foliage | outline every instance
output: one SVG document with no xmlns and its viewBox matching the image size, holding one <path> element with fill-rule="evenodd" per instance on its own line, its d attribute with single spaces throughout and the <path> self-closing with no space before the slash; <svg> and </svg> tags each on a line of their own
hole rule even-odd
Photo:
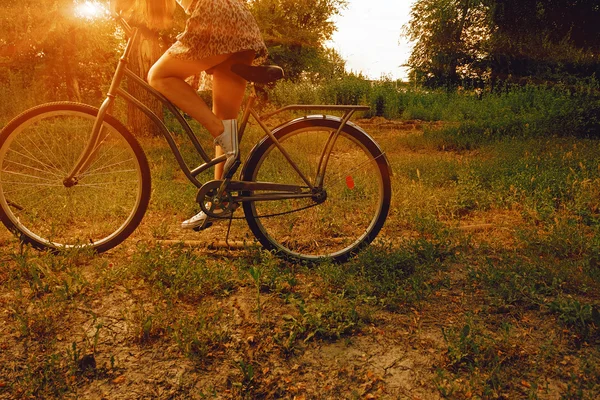
<svg viewBox="0 0 600 400">
<path fill-rule="evenodd" d="M 323 79 L 328 78 L 343 70 L 344 62 L 334 50 L 325 48 L 326 41 L 331 39 L 335 26 L 331 18 L 339 13 L 346 5 L 346 0 L 307 0 L 303 1 L 289 0 L 253 0 L 248 4 L 258 23 L 269 51 L 271 60 L 283 68 L 288 78 L 295 81 L 306 74 L 314 79 Z"/>
<path fill-rule="evenodd" d="M 411 11 L 411 21 L 405 29 L 406 36 L 416 44 L 408 61 L 411 71 L 413 81 L 432 87 L 444 86 L 455 87 L 463 80 L 473 74 L 481 75 L 481 71 L 477 69 L 483 54 L 483 46 L 490 33 L 487 11 L 482 1 L 462 0 L 422 0 L 415 3 Z"/>
<path fill-rule="evenodd" d="M 523 87 L 513 87 L 501 92 L 425 90 L 389 80 L 369 81 L 360 76 L 350 75 L 320 83 L 301 82 L 296 84 L 288 81 L 281 81 L 268 91 L 269 100 L 276 106 L 291 104 L 366 104 L 372 108 L 365 117 L 381 116 L 390 119 L 433 121 L 445 121 L 444 125 L 426 129 L 426 136 L 439 143 L 439 147 L 471 149 L 482 143 L 509 137 L 536 137 L 559 136 L 600 137 L 600 96 L 597 92 L 599 86 L 595 79 L 578 81 L 576 88 L 569 85 L 527 85 Z"/>
<path fill-rule="evenodd" d="M 413 81 L 432 87 L 450 87 L 489 84 L 493 87 L 503 82 L 552 81 L 564 82 L 572 77 L 587 77 L 597 75 L 600 71 L 597 56 L 600 46 L 600 30 L 596 22 L 600 14 L 600 8 L 594 0 L 571 1 L 517 0 L 419 0 L 413 5 L 410 22 L 405 28 L 405 35 L 416 43 L 409 61 Z"/>
<path fill-rule="evenodd" d="M 66 99 L 94 104 L 99 104 L 107 88 L 123 45 L 123 37 L 107 13 L 91 17 L 77 16 L 75 10 L 84 0 L 58 0 L 24 1 L 6 0 L 0 6 L 0 95 L 11 100 L 0 103 L 0 125 L 28 107 L 47 101 Z M 344 75 L 344 61 L 336 51 L 325 46 L 336 28 L 330 18 L 338 13 L 346 4 L 345 0 L 312 0 L 308 2 L 299 2 L 287 0 L 256 0 L 248 4 L 261 27 L 273 61 L 283 66 L 287 77 L 296 80 L 303 78 L 318 81 Z M 175 35 L 184 28 L 185 15 L 179 6 L 176 10 L 172 28 L 153 35 L 146 31 L 144 36 L 155 50 L 152 57 L 157 58 L 156 42 L 158 37 L 162 49 L 174 40 Z M 139 70 L 143 76 L 152 61 L 145 60 L 146 65 L 131 64 L 134 70 Z M 95 0 L 94 3 L 108 10 L 108 0 Z M 132 114 L 127 117 L 134 124 L 140 124 L 142 119 Z M 142 56 L 133 58 L 141 62 Z M 148 127 L 137 130 L 149 131 Z"/>
<path fill-rule="evenodd" d="M 37 82 L 41 82 L 45 97 L 58 96 L 76 101 L 95 99 L 101 95 L 103 86 L 107 84 L 117 59 L 115 51 L 118 47 L 118 39 L 115 35 L 114 25 L 106 16 L 92 19 L 77 17 L 74 8 L 76 4 L 73 0 L 11 1 L 3 2 L 0 8 L 0 25 L 2 52 L 0 59 L 4 67 L 0 73 L 0 80 L 4 83 L 8 83 L 12 77 L 19 77 L 21 81 L 21 89 L 29 90 L 38 86 Z M 45 12 L 38 12 L 43 8 Z"/>
</svg>

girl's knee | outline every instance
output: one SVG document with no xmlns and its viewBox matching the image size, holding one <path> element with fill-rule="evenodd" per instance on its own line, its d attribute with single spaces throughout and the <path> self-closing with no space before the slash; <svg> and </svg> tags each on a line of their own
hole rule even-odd
<svg viewBox="0 0 600 400">
<path fill-rule="evenodd" d="M 158 90 L 160 86 L 160 82 L 161 80 L 159 71 L 157 71 L 156 64 L 155 65 L 151 67 L 147 75 L 147 81 L 150 86 Z"/>
</svg>

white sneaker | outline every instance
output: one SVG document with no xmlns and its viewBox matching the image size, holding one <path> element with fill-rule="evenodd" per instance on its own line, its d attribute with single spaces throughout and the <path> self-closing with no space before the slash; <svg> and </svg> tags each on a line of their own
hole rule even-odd
<svg viewBox="0 0 600 400">
<path fill-rule="evenodd" d="M 202 210 L 199 213 L 186 220 L 182 222 L 181 227 L 185 229 L 189 229 L 202 230 L 209 228 L 213 223 L 214 219 L 205 214 Z M 225 210 L 218 215 L 222 218 L 227 218 L 231 216 L 232 212 L 228 210 Z M 237 210 L 237 207 L 233 208 Z"/>
<path fill-rule="evenodd" d="M 181 227 L 185 229 L 193 229 L 198 228 L 198 230 L 202 230 L 207 228 L 211 226 L 212 224 L 209 217 L 201 210 L 199 213 L 186 220 L 182 222 Z"/>
<path fill-rule="evenodd" d="M 238 147 L 237 120 L 233 119 L 223 120 L 224 131 L 221 135 L 214 139 L 214 143 L 222 148 L 225 155 L 227 155 L 223 170 L 223 177 L 227 175 L 227 173 L 236 161 L 239 150 Z"/>
</svg>

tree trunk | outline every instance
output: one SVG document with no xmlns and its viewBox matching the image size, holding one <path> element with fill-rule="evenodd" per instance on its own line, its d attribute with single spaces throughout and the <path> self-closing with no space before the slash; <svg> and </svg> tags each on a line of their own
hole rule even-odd
<svg viewBox="0 0 600 400">
<path fill-rule="evenodd" d="M 64 62 L 65 80 L 67 95 L 68 100 L 74 102 L 81 102 L 82 100 L 81 93 L 79 85 L 79 82 L 77 78 L 73 73 L 68 60 L 65 59 Z"/>
<path fill-rule="evenodd" d="M 135 73 L 143 79 L 146 80 L 149 69 L 160 56 L 162 54 L 157 34 L 145 29 L 140 31 L 138 42 L 132 52 L 129 63 L 129 68 Z M 134 135 L 149 135 L 156 136 L 160 134 L 160 130 L 145 114 L 132 104 L 128 104 L 127 117 L 128 127 Z M 162 119 L 162 115 L 163 111 L 161 102 L 140 86 L 130 81 L 128 84 L 128 91 Z"/>
<path fill-rule="evenodd" d="M 62 53 L 64 76 L 68 101 L 78 102 L 82 101 L 78 78 L 73 71 L 72 66 L 73 60 L 77 59 L 74 55 L 78 52 L 76 46 L 73 42 L 73 38 L 76 33 L 73 29 L 69 29 L 70 37 L 64 45 Z"/>
</svg>

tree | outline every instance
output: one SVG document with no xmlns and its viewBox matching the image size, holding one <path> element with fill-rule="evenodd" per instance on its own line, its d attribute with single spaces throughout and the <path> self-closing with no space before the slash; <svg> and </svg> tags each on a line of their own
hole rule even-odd
<svg viewBox="0 0 600 400">
<path fill-rule="evenodd" d="M 160 45 L 158 33 L 140 27 L 140 34 L 138 38 L 137 44 L 133 49 L 128 65 L 131 70 L 143 79 L 146 79 L 151 66 L 156 62 L 163 52 Z M 129 129 L 136 134 L 140 134 L 144 133 L 156 136 L 160 135 L 160 130 L 145 114 L 132 104 L 129 104 L 127 111 L 127 124 Z M 146 90 L 133 82 L 128 82 L 128 91 L 157 115 L 161 117 L 163 112 L 161 102 L 152 95 Z"/>
<path fill-rule="evenodd" d="M 103 99 L 115 69 L 124 41 L 114 21 L 107 12 L 91 16 L 77 15 L 77 6 L 85 0 L 4 0 L 0 5 L 0 67 L 0 83 L 4 84 L 17 75 L 22 81 L 20 87 L 21 92 L 36 91 L 36 102 L 61 99 L 98 104 Z M 165 47 L 162 43 L 170 43 L 175 35 L 175 31 L 183 28 L 184 11 L 178 10 L 177 21 L 172 30 L 160 34 L 141 28 L 140 37 L 130 59 L 129 67 L 144 79 L 149 69 L 162 53 Z M 138 133 L 157 133 L 156 128 L 144 114 L 131 105 L 127 109 L 128 125 L 132 131 Z M 162 114 L 161 104 L 143 89 L 134 84 L 129 84 L 129 90 L 146 104 L 158 115 Z M 108 10 L 109 0 L 92 0 L 96 5 Z"/>
<path fill-rule="evenodd" d="M 481 60 L 485 57 L 484 44 L 489 35 L 490 29 L 485 5 L 479 0 L 418 0 L 411 9 L 411 20 L 405 28 L 405 35 L 416 44 L 408 61 L 412 73 L 413 79 L 422 84 L 429 86 L 438 86 L 455 87 L 468 76 L 481 73 L 480 68 Z"/>
<path fill-rule="evenodd" d="M 600 3 L 596 0 L 490 0 L 491 15 L 495 28 L 491 44 L 490 65 L 494 79 L 504 80 L 508 77 L 535 77 L 553 80 L 558 76 L 572 75 L 577 76 L 589 76 L 595 73 L 600 75 L 600 65 L 596 58 L 600 53 Z"/>
<path fill-rule="evenodd" d="M 295 80 L 308 73 L 314 79 L 329 77 L 328 74 L 339 72 L 341 65 L 343 71 L 343 61 L 333 50 L 325 48 L 325 43 L 332 38 L 336 26 L 330 18 L 338 14 L 347 5 L 347 0 L 250 0 L 249 7 L 257 21 L 269 51 L 271 60 L 283 68 L 288 78 Z"/>
<path fill-rule="evenodd" d="M 6 0 L 0 7 L 0 45 L 4 70 L 20 73 L 23 77 L 24 88 L 36 81 L 43 82 L 47 93 L 53 96 L 65 96 L 68 100 L 77 101 L 98 95 L 101 87 L 116 62 L 117 39 L 114 34 L 114 25 L 107 17 L 87 20 L 74 15 L 74 0 Z"/>
<path fill-rule="evenodd" d="M 416 43 L 408 63 L 412 71 L 412 79 L 425 85 L 451 87 L 471 81 L 490 82 L 493 86 L 498 82 L 557 81 L 573 77 L 600 76 L 600 63 L 597 58 L 600 53 L 600 3 L 596 0 L 417 0 L 412 9 L 410 22 L 405 29 L 405 34 Z"/>
</svg>

